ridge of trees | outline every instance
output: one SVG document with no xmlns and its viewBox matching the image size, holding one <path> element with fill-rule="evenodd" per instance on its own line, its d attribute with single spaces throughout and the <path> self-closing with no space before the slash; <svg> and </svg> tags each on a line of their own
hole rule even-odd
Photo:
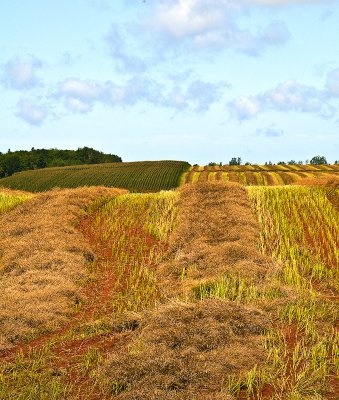
<svg viewBox="0 0 339 400">
<path fill-rule="evenodd" d="M 37 169 L 49 167 L 55 167 L 75 165 L 105 163 L 122 162 L 121 157 L 113 154 L 106 154 L 97 150 L 87 147 L 79 148 L 76 150 L 43 149 L 35 149 L 33 146 L 30 151 L 22 150 L 13 152 L 9 149 L 7 153 L 0 153 L 0 178 L 10 176 L 16 172 L 27 170 Z"/>
<path fill-rule="evenodd" d="M 323 156 L 314 156 L 313 158 L 304 162 L 303 161 L 299 161 L 291 160 L 286 162 L 284 161 L 280 161 L 275 164 L 270 161 L 266 162 L 265 161 L 265 165 L 297 165 L 297 164 L 301 165 L 305 164 L 306 165 L 328 165 L 327 159 Z M 242 159 L 239 157 L 234 157 L 229 161 L 228 165 L 242 165 Z M 222 162 L 218 163 L 214 162 L 211 162 L 207 165 L 211 166 L 215 166 L 219 165 L 222 166 L 223 164 Z M 246 161 L 244 165 L 252 165 L 252 163 Z M 339 160 L 335 160 L 334 164 L 339 164 Z M 256 165 L 256 163 L 253 164 Z"/>
</svg>

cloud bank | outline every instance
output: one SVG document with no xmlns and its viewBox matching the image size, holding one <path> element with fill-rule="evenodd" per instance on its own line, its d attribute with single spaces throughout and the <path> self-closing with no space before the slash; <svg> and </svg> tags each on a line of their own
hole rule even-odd
<svg viewBox="0 0 339 400">
<path fill-rule="evenodd" d="M 297 112 L 314 114 L 325 118 L 334 117 L 337 108 L 332 104 L 339 96 L 339 68 L 328 73 L 325 88 L 320 90 L 314 87 L 302 84 L 294 80 L 288 80 L 265 92 L 254 96 L 239 96 L 228 103 L 228 105 L 231 115 L 241 121 L 254 118 L 262 112 L 269 111 L 288 112 L 292 111 Z"/>
<path fill-rule="evenodd" d="M 218 102 L 222 95 L 224 90 L 228 85 L 224 82 L 211 83 L 198 80 L 193 81 L 184 86 L 179 86 L 170 82 L 162 83 L 143 77 L 135 77 L 122 84 L 117 84 L 112 81 L 101 82 L 92 80 L 82 80 L 74 78 L 67 79 L 59 84 L 57 97 L 63 99 L 67 108 L 71 111 L 75 112 L 84 113 L 90 112 L 95 104 L 101 104 L 112 107 L 117 106 L 125 107 L 144 102 L 157 106 L 172 108 L 176 110 L 190 109 L 196 112 L 204 112 L 208 110 L 212 104 Z"/>
</svg>

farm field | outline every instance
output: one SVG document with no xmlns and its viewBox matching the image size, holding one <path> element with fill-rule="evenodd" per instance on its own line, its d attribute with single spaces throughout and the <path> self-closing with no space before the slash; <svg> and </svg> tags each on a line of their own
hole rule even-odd
<svg viewBox="0 0 339 400">
<path fill-rule="evenodd" d="M 248 165 L 230 166 L 227 165 L 223 166 L 208 166 L 204 167 L 196 166 L 191 167 L 183 176 L 182 181 L 186 183 L 213 181 L 237 182 L 247 186 L 270 186 L 294 184 L 304 179 L 314 178 L 319 179 L 335 177 L 339 175 L 339 165 L 265 165 L 261 166 L 257 165 Z"/>
<path fill-rule="evenodd" d="M 36 194 L 21 194 L 7 190 L 0 198 L 0 204 L 11 204 L 0 216 L 0 399 L 192 399 L 335 400 L 339 397 L 338 274 L 339 223 L 338 208 L 339 189 L 335 181 L 309 179 L 301 186 L 244 186 L 232 181 L 207 181 L 184 185 L 177 190 L 152 193 L 129 193 L 125 190 L 100 187 L 54 190 Z"/>
<path fill-rule="evenodd" d="M 32 192 L 40 192 L 49 190 L 55 187 L 64 188 L 73 188 L 85 186 L 96 186 L 117 187 L 127 189 L 132 192 L 156 192 L 162 190 L 167 190 L 175 188 L 179 186 L 181 176 L 189 167 L 188 163 L 180 161 L 144 161 L 146 162 L 116 163 L 95 164 L 53 168 L 47 168 L 16 173 L 12 176 L 0 179 L 0 187 L 4 187 Z"/>
</svg>

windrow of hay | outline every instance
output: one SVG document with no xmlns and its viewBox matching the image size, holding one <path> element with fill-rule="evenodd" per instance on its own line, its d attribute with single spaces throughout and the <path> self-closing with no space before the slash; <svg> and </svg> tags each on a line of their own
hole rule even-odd
<svg viewBox="0 0 339 400">
<path fill-rule="evenodd" d="M 129 347 L 129 353 L 112 355 L 104 371 L 105 377 L 102 381 L 102 387 L 106 394 L 117 395 L 119 399 L 152 400 L 165 399 L 227 399 L 228 376 L 250 370 L 253 366 L 265 362 L 266 356 L 262 343 L 262 335 L 269 326 L 267 319 L 264 314 L 254 309 L 215 299 L 210 299 L 205 301 L 191 304 L 174 302 L 147 313 L 142 320 L 141 333 Z"/>
<path fill-rule="evenodd" d="M 245 188 L 239 184 L 228 182 L 207 182 L 202 184 L 186 185 L 180 189 L 179 214 L 177 222 L 177 228 L 172 237 L 169 259 L 159 267 L 159 280 L 163 278 L 167 296 L 173 296 L 173 291 L 189 294 L 194 286 L 203 282 L 220 278 L 226 274 L 234 275 L 261 284 L 268 270 L 274 267 L 271 259 L 262 255 L 258 250 L 259 236 L 259 225 L 252 211 Z"/>
<path fill-rule="evenodd" d="M 94 187 L 73 190 L 54 190 L 38 195 L 10 212 L 1 215 L 0 220 L 0 350 L 11 347 L 16 342 L 30 335 L 58 326 L 66 321 L 72 310 L 71 305 L 80 302 L 82 294 L 79 282 L 85 275 L 86 262 L 93 261 L 93 255 L 86 241 L 76 229 L 77 220 L 84 214 L 84 207 L 99 196 L 112 196 L 127 192 L 123 190 Z"/>
<path fill-rule="evenodd" d="M 228 299 L 206 298 L 202 301 L 195 295 L 194 289 L 199 285 L 222 278 L 229 273 L 259 285 L 272 265 L 270 260 L 260 254 L 257 246 L 259 239 L 259 226 L 252 213 L 245 189 L 238 184 L 217 182 L 205 182 L 183 186 L 180 190 L 179 211 L 167 258 L 157 267 L 157 276 L 163 292 L 162 304 L 135 317 L 133 339 L 126 353 L 113 353 L 97 372 L 96 379 L 101 382 L 102 395 L 121 399 L 229 399 L 229 382 L 233 375 L 246 376 L 252 369 L 265 363 L 267 355 L 263 345 L 263 335 L 271 325 L 266 313 L 253 305 L 249 306 Z"/>
</svg>

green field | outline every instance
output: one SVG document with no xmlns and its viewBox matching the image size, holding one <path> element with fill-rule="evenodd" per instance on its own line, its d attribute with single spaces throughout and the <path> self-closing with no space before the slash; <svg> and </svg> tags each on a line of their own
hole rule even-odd
<svg viewBox="0 0 339 400">
<path fill-rule="evenodd" d="M 147 161 L 143 162 L 134 162 L 102 164 L 61 167 L 55 168 L 48 168 L 21 172 L 5 178 L 0 179 L 0 186 L 32 192 L 38 192 L 50 190 L 55 187 L 64 188 L 74 188 L 84 186 L 101 186 L 125 188 L 133 192 L 155 192 L 161 190 L 165 190 L 172 189 L 179 186 L 182 174 L 188 170 L 190 166 L 187 162 L 179 161 Z"/>
</svg>

